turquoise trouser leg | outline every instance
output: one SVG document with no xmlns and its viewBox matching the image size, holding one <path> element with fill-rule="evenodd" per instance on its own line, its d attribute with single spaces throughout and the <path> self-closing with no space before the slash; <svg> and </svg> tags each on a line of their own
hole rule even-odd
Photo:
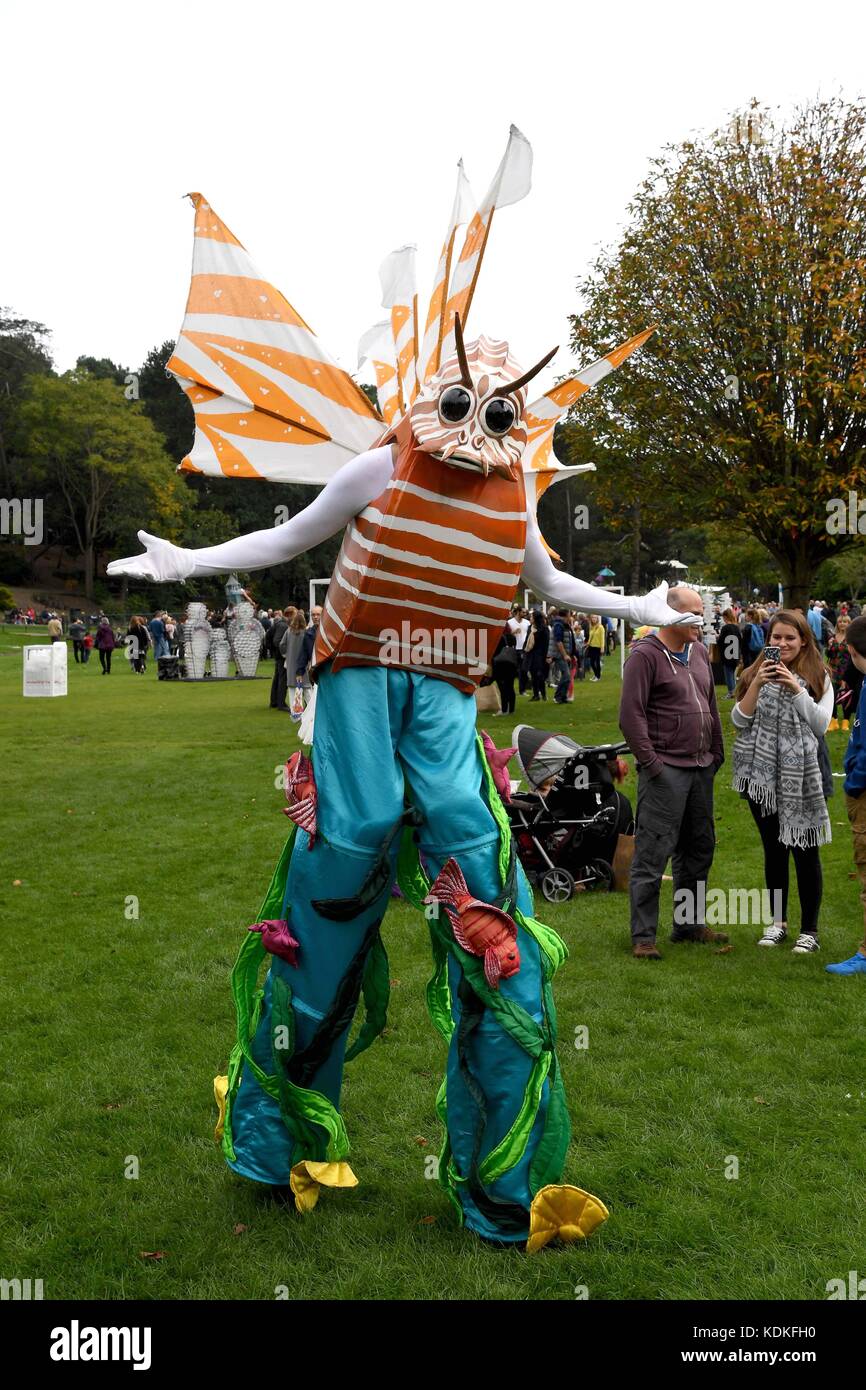
<svg viewBox="0 0 866 1390">
<path fill-rule="evenodd" d="M 281 975 L 291 987 L 297 1050 L 307 1044 L 333 1000 L 337 986 L 372 923 L 385 912 L 391 884 L 378 901 L 351 922 L 332 922 L 313 910 L 312 900 L 350 896 L 357 891 L 378 854 L 380 843 L 403 809 L 403 777 L 394 753 L 401 726 L 399 705 L 388 701 L 383 669 L 322 672 L 317 697 L 314 761 L 318 797 L 317 836 L 312 850 L 306 833 L 298 831 L 287 878 L 283 911 L 300 946 L 296 968 L 274 957 L 265 987 L 264 1008 L 253 1046 L 253 1056 L 263 1069 L 272 1073 L 271 1028 L 272 974 Z M 246 1068 L 232 1110 L 232 1137 L 237 1161 L 230 1165 L 246 1177 L 276 1185 L 288 1185 L 292 1164 L 311 1155 L 296 1152 L 276 1101 L 264 1092 Z M 338 1109 L 348 1026 L 319 1071 L 310 1079 L 310 1086 L 326 1095 Z"/>
<path fill-rule="evenodd" d="M 323 672 L 319 683 L 313 756 L 319 801 L 317 841 L 310 851 L 306 834 L 299 831 L 288 874 L 285 906 L 301 949 L 296 969 L 275 958 L 270 972 L 282 974 L 291 987 L 298 1048 L 306 1043 L 330 1005 L 339 982 L 372 922 L 383 914 L 391 888 L 352 922 L 330 922 L 312 909 L 313 899 L 347 896 L 357 892 L 386 834 L 402 812 L 405 784 L 413 804 L 424 816 L 418 837 L 432 874 L 452 855 L 458 862 L 472 893 L 491 903 L 501 890 L 498 866 L 499 829 L 482 796 L 483 771 L 476 745 L 474 700 L 447 683 L 419 673 L 372 667 Z M 486 1099 L 486 1125 L 480 1152 L 481 1159 L 508 1133 L 523 1100 L 532 1061 L 486 1010 L 466 1046 L 468 1064 Z M 246 1071 L 233 1105 L 232 1126 L 237 1172 L 264 1182 L 287 1184 L 292 1163 L 309 1155 L 297 1153 L 276 1104 Z M 527 1213 L 525 1229 L 504 1232 L 461 1185 L 460 1197 L 467 1226 L 484 1236 L 516 1242 L 525 1240 L 529 1224 L 529 1167 L 543 1127 L 549 1093 L 545 1082 L 538 1114 L 522 1159 L 489 1188 L 493 1197 L 523 1206 Z M 458 1065 L 455 1029 L 448 1060 L 448 1133 L 458 1172 L 468 1173 L 479 1113 Z M 537 1023 L 542 1020 L 542 971 L 536 940 L 519 929 L 520 972 L 500 984 L 501 994 L 518 1002 Z M 347 1029 L 310 1083 L 338 1106 Z M 261 1066 L 271 1072 L 270 977 L 253 1053 Z M 459 1025 L 461 968 L 453 956 L 449 961 L 452 1008 Z M 519 876 L 518 906 L 531 915 L 531 898 L 522 872 Z"/>
<path fill-rule="evenodd" d="M 431 875 L 435 875 L 450 856 L 457 860 L 470 890 L 482 901 L 493 902 L 502 889 L 499 873 L 499 829 L 481 794 L 483 773 L 477 749 L 474 700 L 442 681 L 413 676 L 415 687 L 412 718 L 402 736 L 398 749 L 413 795 L 425 818 L 419 832 L 421 847 Z M 483 1158 L 508 1132 L 520 1107 L 533 1062 L 487 1010 L 467 1046 L 469 1065 L 486 1096 L 486 1126 L 479 1157 Z M 525 1241 L 529 1226 L 529 1168 L 545 1122 L 549 1087 L 544 1083 L 538 1115 L 522 1160 L 489 1187 L 492 1196 L 521 1205 L 528 1211 L 524 1230 L 505 1232 L 481 1212 L 466 1188 L 459 1190 L 466 1225 L 485 1237 L 517 1243 Z M 447 1072 L 447 1119 L 449 1138 L 458 1170 L 465 1175 L 469 1170 L 478 1111 L 459 1069 L 456 1027 L 449 1049 Z M 517 974 L 500 983 L 500 993 L 521 1005 L 537 1023 L 542 1021 L 542 973 L 538 943 L 521 928 L 518 932 L 521 967 Z M 455 1022 L 459 1028 L 461 1013 L 459 994 L 462 971 L 456 957 L 449 957 L 449 981 Z M 531 917 L 532 899 L 524 874 L 518 870 L 518 907 Z"/>
</svg>

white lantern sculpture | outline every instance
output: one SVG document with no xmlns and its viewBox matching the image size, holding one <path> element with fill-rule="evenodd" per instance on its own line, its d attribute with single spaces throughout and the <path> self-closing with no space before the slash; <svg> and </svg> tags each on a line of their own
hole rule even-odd
<svg viewBox="0 0 866 1390">
<path fill-rule="evenodd" d="M 186 679 L 203 679 L 206 672 L 206 665 L 211 645 L 212 629 L 207 619 L 207 606 L 200 602 L 190 602 L 187 609 L 187 618 L 183 624 L 185 675 Z"/>
<path fill-rule="evenodd" d="M 212 631 L 210 652 L 211 670 L 211 677 L 218 679 L 227 679 L 229 672 L 229 664 L 230 650 L 227 635 L 223 628 L 214 628 Z"/>
<path fill-rule="evenodd" d="M 255 676 L 260 655 L 264 629 L 256 617 L 253 605 L 248 602 L 241 602 L 237 606 L 228 624 L 228 638 L 239 676 L 250 679 Z"/>
</svg>

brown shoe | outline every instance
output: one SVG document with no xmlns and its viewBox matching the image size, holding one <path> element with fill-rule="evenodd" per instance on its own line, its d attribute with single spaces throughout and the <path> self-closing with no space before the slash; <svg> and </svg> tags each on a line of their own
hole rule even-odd
<svg viewBox="0 0 866 1390">
<path fill-rule="evenodd" d="M 724 944 L 729 942 L 729 934 L 722 932 L 718 932 L 710 928 L 704 926 L 696 929 L 694 938 L 697 942 L 709 944 Z"/>
<path fill-rule="evenodd" d="M 659 960 L 663 958 L 654 943 L 636 943 L 632 949 L 632 954 L 634 958 Z"/>
<path fill-rule="evenodd" d="M 729 942 L 729 936 L 725 933 L 715 931 L 705 926 L 690 929 L 684 932 L 673 932 L 670 939 L 673 943 L 688 942 L 694 942 L 706 944 L 723 944 Z"/>
</svg>

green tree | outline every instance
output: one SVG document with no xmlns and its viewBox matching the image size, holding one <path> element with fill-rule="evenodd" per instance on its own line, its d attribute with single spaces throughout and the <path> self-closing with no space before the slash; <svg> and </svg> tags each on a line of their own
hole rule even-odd
<svg viewBox="0 0 866 1390">
<path fill-rule="evenodd" d="M 827 561 L 821 566 L 816 577 L 816 588 L 820 597 L 845 598 L 860 602 L 866 594 L 866 547 L 861 547 L 846 552 Z"/>
<path fill-rule="evenodd" d="M 98 379 L 110 380 L 119 385 L 123 385 L 128 374 L 128 369 L 118 365 L 108 358 L 96 358 L 91 356 L 81 355 L 76 360 L 76 371 L 85 371 Z"/>
<path fill-rule="evenodd" d="M 18 412 L 18 428 L 26 443 L 29 466 L 36 484 L 61 501 L 70 536 L 84 559 L 84 585 L 86 596 L 93 597 L 98 551 L 110 543 L 126 554 L 139 548 L 134 532 L 147 520 L 173 539 L 186 522 L 187 501 L 159 436 L 139 406 L 126 401 L 122 388 L 109 379 L 93 377 L 88 371 L 75 371 L 59 377 L 35 376 L 30 379 L 28 393 Z"/>
<path fill-rule="evenodd" d="M 11 309 L 0 307 L 0 478 L 5 496 L 17 491 L 13 484 L 13 467 L 18 491 L 21 492 L 18 460 L 12 441 L 15 416 L 23 395 L 27 378 L 34 374 L 52 374 L 53 366 L 49 344 L 50 332 L 43 324 L 15 316 Z"/>
<path fill-rule="evenodd" d="M 727 527 L 711 527 L 706 534 L 701 577 L 708 583 L 724 584 L 734 597 L 746 600 L 752 598 L 752 592 L 756 587 L 767 596 L 776 598 L 778 579 L 778 565 L 767 548 L 747 533 L 734 531 Z"/>
<path fill-rule="evenodd" d="M 177 465 L 192 449 L 194 433 L 194 415 L 192 405 L 174 378 L 167 373 L 166 366 L 174 351 L 174 341 L 167 340 L 151 349 L 138 372 L 140 400 L 145 412 L 165 439 L 167 451 Z"/>
<path fill-rule="evenodd" d="M 49 344 L 50 330 L 43 324 L 15 316 L 11 309 L 0 306 L 0 385 L 4 394 L 11 394 L 20 387 L 25 378 L 34 373 L 49 374 L 54 370 Z"/>
<path fill-rule="evenodd" d="M 827 533 L 827 503 L 848 489 L 866 488 L 866 104 L 819 100 L 776 129 L 756 107 L 751 114 L 760 138 L 732 138 L 730 128 L 662 152 L 630 206 L 631 221 L 618 248 L 602 255 L 580 287 L 587 309 L 572 319 L 572 347 L 582 354 L 596 354 L 654 321 L 660 330 L 595 396 L 589 411 L 605 410 L 625 455 L 649 468 L 645 498 L 663 491 L 707 525 L 712 519 L 747 529 L 775 558 L 789 604 L 804 607 L 820 561 L 857 544 L 857 536 Z"/>
<path fill-rule="evenodd" d="M 662 575 L 657 562 L 672 558 L 700 567 L 705 547 L 700 514 L 682 506 L 659 481 L 657 465 L 652 457 L 636 449 L 628 423 L 612 413 L 603 398 L 606 385 L 585 397 L 556 432 L 555 446 L 558 457 L 569 465 L 594 463 L 596 470 L 559 483 L 545 492 L 538 512 L 544 536 L 562 558 L 568 571 L 590 578 L 604 566 L 615 570 L 616 581 L 634 594 L 657 584 Z"/>
</svg>

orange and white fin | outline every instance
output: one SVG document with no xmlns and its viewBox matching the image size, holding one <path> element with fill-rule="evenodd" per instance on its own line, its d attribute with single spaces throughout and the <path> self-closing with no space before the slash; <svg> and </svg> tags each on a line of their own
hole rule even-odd
<svg viewBox="0 0 866 1390">
<path fill-rule="evenodd" d="M 189 398 L 195 412 L 196 432 L 192 450 L 179 466 L 184 470 L 218 476 L 245 477 L 323 485 L 349 459 L 373 446 L 383 433 L 383 422 L 363 391 L 329 354 L 307 324 L 283 295 L 259 274 L 245 249 L 201 194 L 193 193 L 195 224 L 192 276 L 184 321 L 168 367 Z"/>
</svg>

